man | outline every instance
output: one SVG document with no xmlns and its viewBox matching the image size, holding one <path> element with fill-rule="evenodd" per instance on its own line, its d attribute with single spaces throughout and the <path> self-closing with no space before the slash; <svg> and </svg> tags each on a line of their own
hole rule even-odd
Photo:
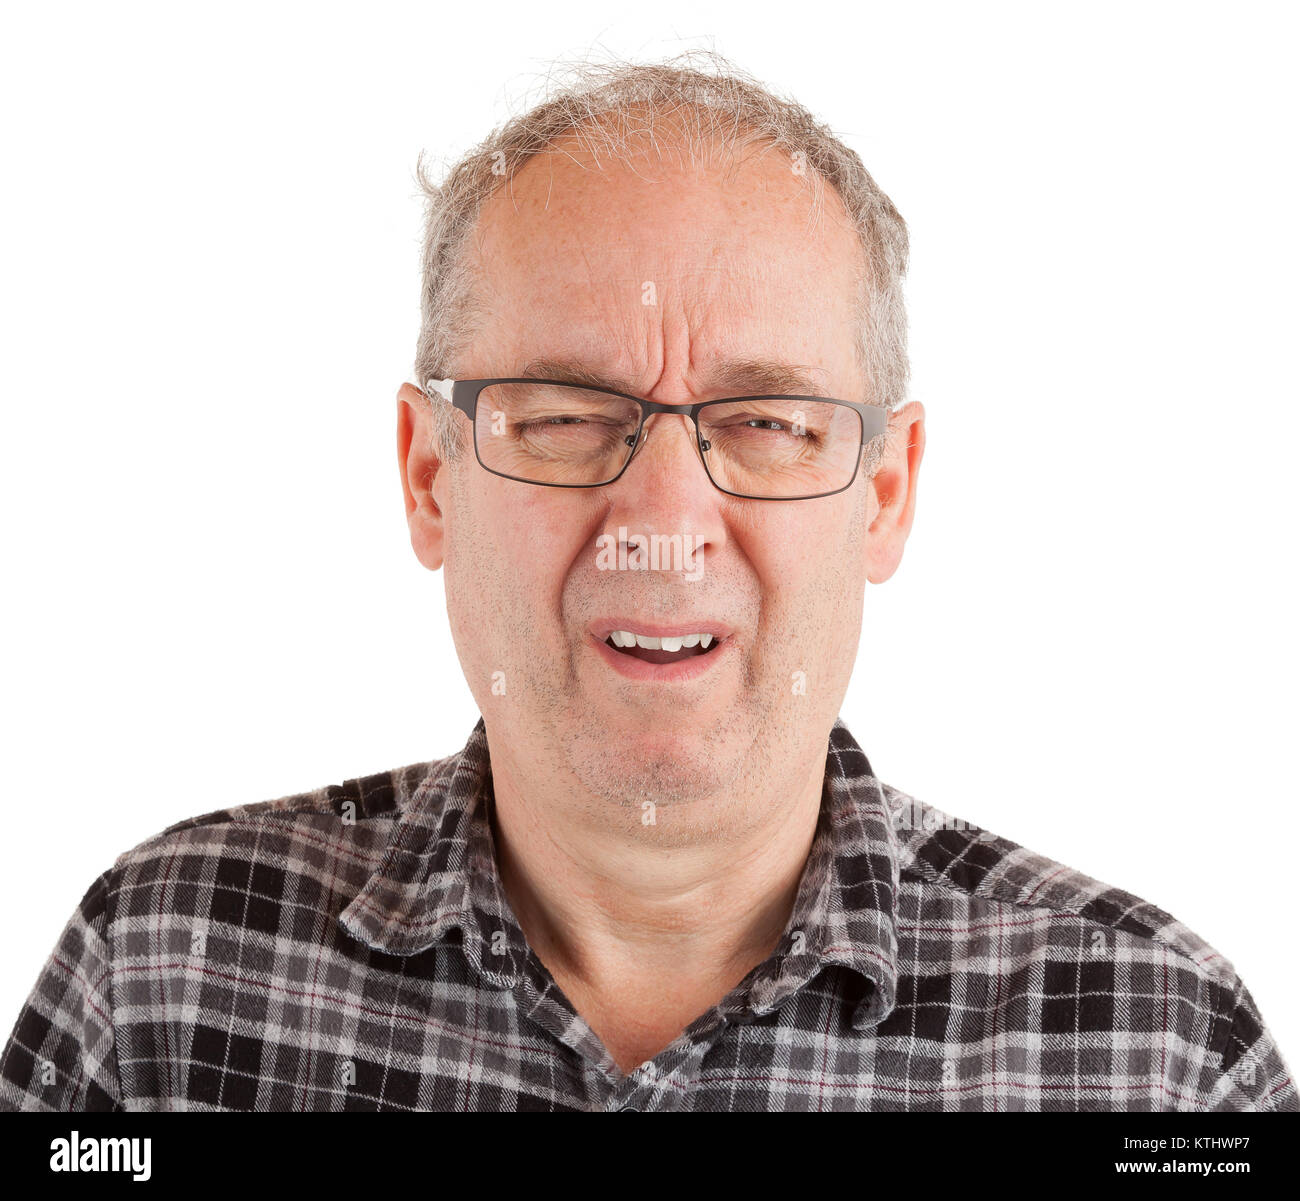
<svg viewBox="0 0 1300 1201">
<path fill-rule="evenodd" d="M 398 460 L 412 545 L 425 567 L 445 570 L 450 629 L 482 718 L 456 755 L 180 823 L 124 855 L 88 891 L 24 1008 L 0 1064 L 0 1103 L 9 1108 L 795 1110 L 1297 1110 L 1297 1090 L 1240 978 L 1192 932 L 1150 904 L 929 808 L 879 780 L 838 714 L 856 654 L 866 585 L 893 575 L 912 524 L 925 434 L 923 407 L 904 402 L 906 226 L 855 155 L 804 111 L 737 73 L 670 64 L 593 70 L 474 149 L 430 193 L 416 381 L 398 392 Z"/>
</svg>

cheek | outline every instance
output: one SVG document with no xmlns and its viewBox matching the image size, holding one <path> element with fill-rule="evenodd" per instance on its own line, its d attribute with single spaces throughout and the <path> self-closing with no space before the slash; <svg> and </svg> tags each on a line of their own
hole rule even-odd
<svg viewBox="0 0 1300 1201">
<path fill-rule="evenodd" d="M 836 505 L 833 509 L 814 507 L 828 504 L 826 499 L 785 506 L 791 513 L 754 530 L 751 542 L 755 565 L 765 583 L 778 595 L 787 592 L 804 596 L 823 590 L 830 582 L 841 579 L 852 558 L 856 562 L 852 549 L 855 531 L 861 525 L 855 518 L 853 504 Z"/>
<path fill-rule="evenodd" d="M 492 641 L 530 639 L 540 630 L 554 625 L 556 604 L 580 546 L 580 520 L 546 495 L 548 490 L 503 482 L 500 488 L 488 481 L 484 487 L 476 485 L 457 498 L 458 512 L 450 527 L 447 579 L 449 609 L 454 589 L 458 606 L 480 638 Z"/>
<path fill-rule="evenodd" d="M 861 522 L 855 520 L 853 503 L 839 508 L 814 522 L 794 521 L 769 530 L 761 542 L 760 558 L 752 559 L 762 585 L 764 618 L 769 636 L 778 642 L 801 645 L 814 658 L 838 649 L 844 632 L 860 621 L 865 575 L 859 533 Z"/>
</svg>

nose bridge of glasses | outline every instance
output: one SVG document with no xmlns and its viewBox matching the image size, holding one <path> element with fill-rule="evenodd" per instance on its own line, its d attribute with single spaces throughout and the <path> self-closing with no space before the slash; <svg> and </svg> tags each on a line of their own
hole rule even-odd
<svg viewBox="0 0 1300 1201">
<path fill-rule="evenodd" d="M 691 443 L 692 449 L 696 450 L 699 437 L 698 426 L 688 406 L 677 406 L 650 404 L 644 418 L 640 435 L 633 449 L 633 457 L 637 454 L 648 439 L 651 424 L 657 416 L 676 416 L 683 419 L 682 424 Z"/>
</svg>

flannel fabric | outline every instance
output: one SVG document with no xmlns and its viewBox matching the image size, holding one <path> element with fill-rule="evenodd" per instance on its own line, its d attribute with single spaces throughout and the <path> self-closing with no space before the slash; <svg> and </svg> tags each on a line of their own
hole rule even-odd
<svg viewBox="0 0 1300 1201">
<path fill-rule="evenodd" d="M 879 781 L 842 721 L 830 731 L 822 813 L 785 936 L 771 957 L 652 1060 L 625 1076 L 528 946 L 501 890 L 488 811 L 493 802 L 486 730 L 481 719 L 460 753 L 300 794 L 213 813 L 179 823 L 123 855 L 89 889 L 36 983 L 0 1060 L 0 1109 L 223 1110 L 1300 1110 L 1296 1089 L 1251 997 L 1229 963 L 1167 912 L 943 813 Z"/>
</svg>

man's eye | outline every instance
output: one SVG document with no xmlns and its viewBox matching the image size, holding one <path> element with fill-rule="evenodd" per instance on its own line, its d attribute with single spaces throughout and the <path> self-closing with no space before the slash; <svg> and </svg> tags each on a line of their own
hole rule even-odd
<svg viewBox="0 0 1300 1201">
<path fill-rule="evenodd" d="M 728 428 L 737 429 L 754 430 L 765 432 L 790 434 L 794 438 L 804 440 L 810 443 L 817 443 L 821 441 L 821 435 L 805 426 L 800 426 L 797 430 L 794 424 L 776 419 L 754 417 L 744 419 L 736 425 L 719 427 L 724 430 Z"/>
<path fill-rule="evenodd" d="M 534 418 L 526 421 L 516 421 L 513 426 L 519 430 L 526 430 L 570 424 L 586 424 L 607 425 L 612 423 L 599 419 L 593 419 L 590 415 L 558 414 L 557 415 Z"/>
</svg>

